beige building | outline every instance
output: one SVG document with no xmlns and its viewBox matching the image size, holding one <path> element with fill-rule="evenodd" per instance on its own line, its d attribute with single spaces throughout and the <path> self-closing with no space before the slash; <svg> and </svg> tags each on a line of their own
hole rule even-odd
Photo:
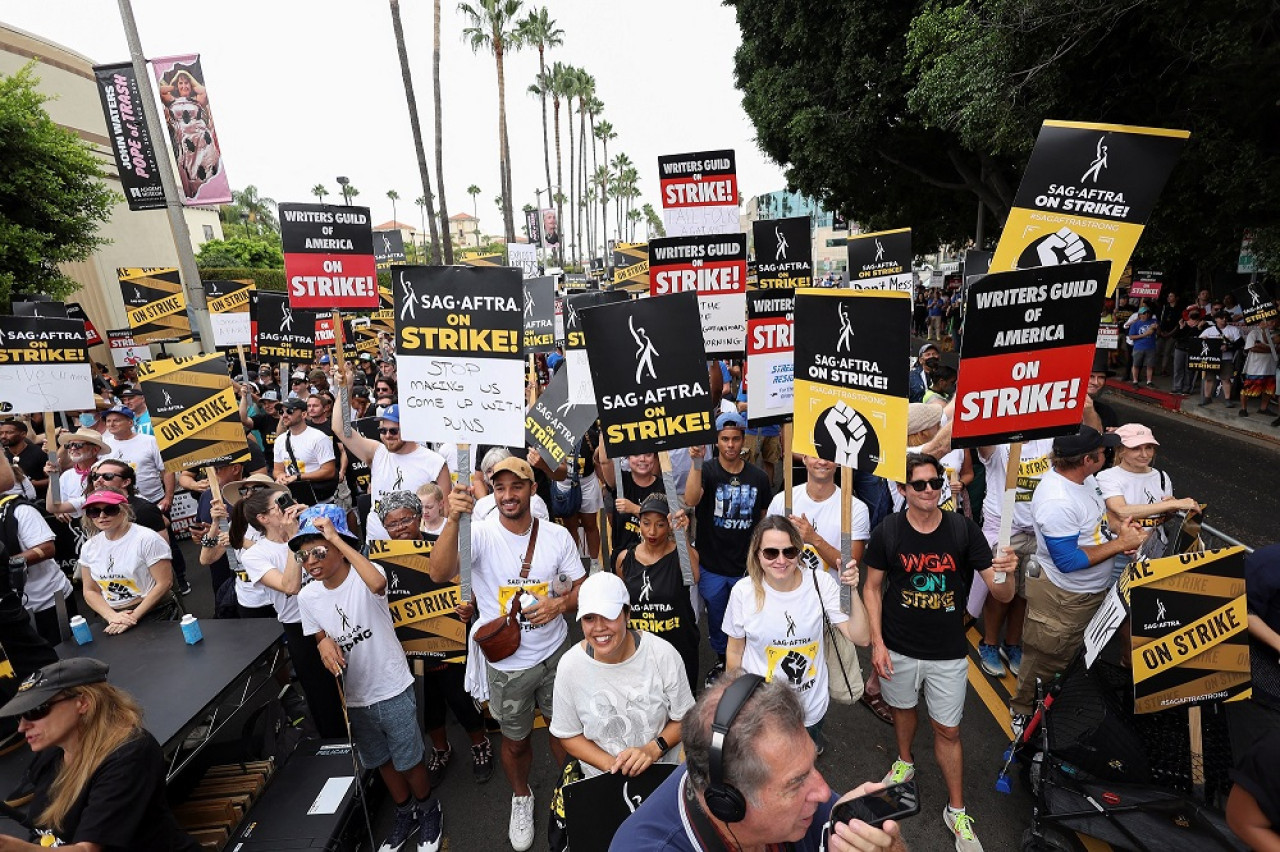
<svg viewBox="0 0 1280 852">
<path fill-rule="evenodd" d="M 117 267 L 174 267 L 179 264 L 165 210 L 131 211 L 122 197 L 99 232 L 109 242 L 86 261 L 63 265 L 63 272 L 81 284 L 81 289 L 67 299 L 79 303 L 105 339 L 107 329 L 126 328 L 128 324 L 116 273 Z M 35 59 L 34 75 L 39 79 L 39 89 L 53 98 L 44 104 L 52 119 L 95 147 L 111 190 L 122 193 L 92 68 L 94 61 L 45 39 L 0 23 L 0 75 L 11 75 Z M 187 208 L 185 214 L 193 250 L 208 240 L 223 238 L 217 207 Z M 170 354 L 195 354 L 194 345 L 168 346 Z M 166 147 L 156 151 L 157 160 L 173 169 L 173 162 Z M 167 134 L 163 128 L 153 128 L 153 138 L 158 146 L 167 145 Z M 104 346 L 92 352 L 94 359 L 111 364 Z M 127 60 L 127 54 L 102 61 Z"/>
</svg>

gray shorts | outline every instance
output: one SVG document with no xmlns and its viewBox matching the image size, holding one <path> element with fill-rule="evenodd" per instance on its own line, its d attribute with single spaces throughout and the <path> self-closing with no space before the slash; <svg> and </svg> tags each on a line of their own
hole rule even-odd
<svg viewBox="0 0 1280 852">
<path fill-rule="evenodd" d="M 957 727 L 962 719 L 967 687 L 968 659 L 944 660 L 918 660 L 889 650 L 894 675 L 889 679 L 881 678 L 882 697 L 892 707 L 903 710 L 916 708 L 922 686 L 923 687 L 930 717 L 937 724 L 947 727 Z"/>
<path fill-rule="evenodd" d="M 347 711 L 354 743 L 362 765 L 370 770 L 390 762 L 397 771 L 405 772 L 423 762 L 425 753 L 423 736 L 419 725 L 414 689 L 411 684 L 400 694 L 365 707 L 348 707 Z"/>
<path fill-rule="evenodd" d="M 1146 350 L 1139 350 L 1135 349 L 1132 353 L 1132 366 L 1135 368 L 1154 368 L 1156 360 L 1156 353 L 1154 349 Z"/>
<path fill-rule="evenodd" d="M 571 645 L 567 639 L 550 657 L 528 669 L 508 672 L 501 671 L 485 663 L 486 674 L 489 687 L 489 712 L 500 725 L 501 733 L 505 738 L 518 741 L 528 738 L 532 731 L 535 704 L 549 724 L 552 715 L 554 686 L 558 662 Z"/>
</svg>

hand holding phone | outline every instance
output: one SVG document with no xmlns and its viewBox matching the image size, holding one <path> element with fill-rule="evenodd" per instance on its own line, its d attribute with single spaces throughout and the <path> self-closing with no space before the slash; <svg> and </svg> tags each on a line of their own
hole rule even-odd
<svg viewBox="0 0 1280 852">
<path fill-rule="evenodd" d="M 834 806 L 831 813 L 831 823 L 859 820 L 877 828 L 891 820 L 897 821 L 919 813 L 920 807 L 917 788 L 914 780 L 894 785 L 841 802 Z"/>
</svg>

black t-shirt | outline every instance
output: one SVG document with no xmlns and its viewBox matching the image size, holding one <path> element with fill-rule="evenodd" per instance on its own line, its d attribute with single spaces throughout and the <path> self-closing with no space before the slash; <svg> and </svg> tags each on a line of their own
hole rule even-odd
<svg viewBox="0 0 1280 852">
<path fill-rule="evenodd" d="M 623 562 L 623 579 L 629 591 L 631 603 L 629 622 L 631 628 L 661 636 L 675 647 L 685 661 L 696 669 L 698 657 L 699 635 L 688 588 L 684 584 L 680 569 L 678 553 L 674 550 L 662 557 L 652 565 L 645 565 L 636 558 L 635 547 L 631 546 L 628 550 Z"/>
<path fill-rule="evenodd" d="M 753 528 L 758 519 L 766 512 L 772 496 L 769 478 L 761 469 L 747 462 L 739 474 L 729 474 L 721 466 L 718 457 L 705 462 L 702 472 L 703 494 L 696 508 L 697 532 L 697 548 L 702 569 L 725 576 L 738 577 L 745 575 L 747 553 Z"/>
<path fill-rule="evenodd" d="M 914 659 L 937 660 L 959 659 L 968 655 L 963 622 L 969 588 L 976 573 L 991 567 L 992 557 L 981 528 L 961 515 L 945 511 L 937 529 L 927 534 L 920 533 L 910 524 L 905 511 L 887 516 L 872 532 L 862 561 L 870 568 L 884 571 L 881 628 L 886 648 Z"/>
<path fill-rule="evenodd" d="M 616 555 L 640 542 L 638 516 L 630 513 L 615 512 L 612 530 L 613 551 L 610 566 L 616 564 Z M 651 494 L 664 492 L 664 485 L 660 475 L 654 477 L 654 481 L 646 486 L 637 486 L 629 471 L 622 471 L 622 492 L 621 497 L 638 505 L 642 504 L 645 498 Z"/>
<path fill-rule="evenodd" d="M 1231 773 L 1231 779 L 1252 795 L 1264 816 L 1269 820 L 1273 830 L 1280 826 L 1280 774 L 1274 770 L 1280 758 L 1280 731 L 1273 731 L 1260 739 L 1247 753 L 1238 757 L 1236 767 Z"/>
<path fill-rule="evenodd" d="M 136 495 L 129 497 L 129 504 L 134 511 L 136 524 L 164 535 L 167 529 L 165 518 L 155 504 Z"/>
<path fill-rule="evenodd" d="M 23 450 L 16 455 L 5 449 L 5 455 L 13 459 L 28 479 L 49 479 L 49 474 L 45 472 L 44 467 L 48 459 L 47 453 L 34 443 L 27 442 Z M 36 489 L 38 499 L 43 502 L 47 485 Z"/>
<path fill-rule="evenodd" d="M 258 431 L 262 438 L 265 454 L 274 458 L 274 444 L 277 430 L 279 426 L 280 418 L 264 413 L 259 413 L 250 418 L 254 429 Z"/>
<path fill-rule="evenodd" d="M 161 749 L 154 737 L 144 730 L 109 754 L 90 778 L 86 787 L 69 811 L 57 836 L 61 845 L 85 842 L 98 844 L 108 852 L 199 852 L 200 846 L 179 828 L 166 800 L 165 762 Z M 62 749 L 52 748 L 38 754 L 28 771 L 35 785 L 35 792 L 28 812 L 37 817 L 47 806 L 51 787 L 62 762 Z M 38 834 L 32 842 L 40 843 Z"/>
</svg>

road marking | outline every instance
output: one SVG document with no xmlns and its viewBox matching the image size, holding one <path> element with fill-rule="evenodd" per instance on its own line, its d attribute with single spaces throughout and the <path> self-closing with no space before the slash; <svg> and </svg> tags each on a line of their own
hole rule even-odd
<svg viewBox="0 0 1280 852">
<path fill-rule="evenodd" d="M 1012 741 L 1013 737 L 1009 714 L 1004 702 L 988 681 L 987 677 L 972 659 L 968 659 L 968 679 L 974 690 L 987 707 L 993 718 L 1003 731 L 1008 741 Z"/>
</svg>

